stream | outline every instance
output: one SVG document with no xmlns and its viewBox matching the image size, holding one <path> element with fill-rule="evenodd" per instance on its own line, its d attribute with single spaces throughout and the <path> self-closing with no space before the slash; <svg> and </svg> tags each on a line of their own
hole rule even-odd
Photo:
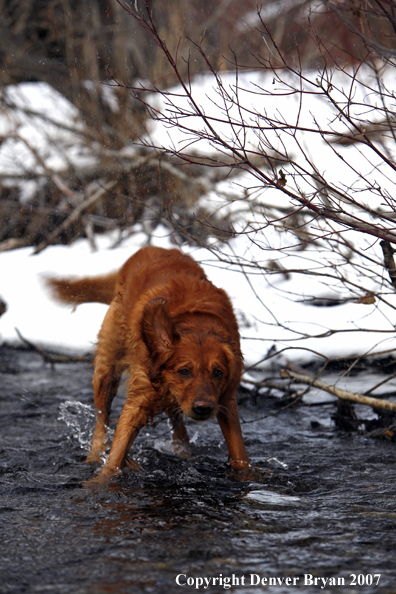
<svg viewBox="0 0 396 594">
<path fill-rule="evenodd" d="M 396 445 L 392 441 L 378 440 L 338 430 L 332 420 L 335 398 L 314 391 L 304 404 L 267 416 L 280 408 L 273 399 L 242 392 L 240 412 L 246 447 L 253 463 L 268 473 L 261 482 L 236 482 L 230 478 L 225 444 L 216 421 L 199 424 L 187 421 L 194 454 L 191 460 L 179 459 L 172 453 L 170 429 L 166 418 L 142 430 L 133 448 L 133 457 L 142 465 L 143 473 L 126 472 L 105 486 L 83 487 L 83 482 L 94 474 L 94 468 L 84 461 L 95 417 L 91 389 L 92 367 L 89 363 L 45 364 L 36 352 L 1 347 L 0 352 L 1 451 L 0 472 L 0 593 L 95 594 L 234 592 L 240 594 L 341 592 L 350 593 L 396 593 Z M 116 397 L 112 418 L 117 419 L 124 399 Z M 357 375 L 355 382 L 367 385 L 367 376 Z M 308 406 L 316 399 L 322 399 L 322 406 Z"/>
</svg>

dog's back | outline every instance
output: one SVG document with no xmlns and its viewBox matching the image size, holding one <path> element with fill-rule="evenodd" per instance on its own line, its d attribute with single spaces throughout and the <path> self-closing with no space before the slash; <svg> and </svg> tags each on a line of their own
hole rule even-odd
<svg viewBox="0 0 396 594">
<path fill-rule="evenodd" d="M 125 310 L 130 311 L 138 299 L 144 294 L 148 300 L 151 293 L 153 298 L 158 297 L 166 298 L 170 285 L 183 277 L 183 284 L 190 287 L 196 282 L 204 281 L 208 282 L 205 274 L 201 267 L 190 257 L 175 249 L 169 250 L 150 246 L 140 250 L 126 262 L 119 272 L 115 289 L 115 294 L 119 293 Z M 163 286 L 164 293 L 160 294 Z"/>
<path fill-rule="evenodd" d="M 182 274 L 193 279 L 207 280 L 204 271 L 193 259 L 176 249 L 168 250 L 150 246 L 139 250 L 136 254 L 129 258 L 120 270 L 109 274 L 93 277 L 59 279 L 52 277 L 46 278 L 46 284 L 50 290 L 53 298 L 62 303 L 76 306 L 80 304 L 93 302 L 110 304 L 117 292 L 121 292 L 127 301 L 136 298 L 151 287 L 168 283 L 173 278 Z M 132 304 L 125 302 L 125 308 Z"/>
</svg>

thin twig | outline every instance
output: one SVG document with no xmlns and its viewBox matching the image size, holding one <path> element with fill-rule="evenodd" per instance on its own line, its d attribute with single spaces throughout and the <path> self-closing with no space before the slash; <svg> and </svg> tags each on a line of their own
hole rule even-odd
<svg viewBox="0 0 396 594">
<path fill-rule="evenodd" d="M 78 220 L 83 211 L 87 209 L 100 199 L 102 196 L 116 185 L 117 181 L 113 181 L 111 182 L 107 182 L 104 186 L 100 188 L 91 196 L 86 200 L 77 206 L 65 221 L 58 227 L 44 240 L 38 245 L 33 254 L 38 254 L 50 244 L 64 231 L 71 225 Z"/>
</svg>

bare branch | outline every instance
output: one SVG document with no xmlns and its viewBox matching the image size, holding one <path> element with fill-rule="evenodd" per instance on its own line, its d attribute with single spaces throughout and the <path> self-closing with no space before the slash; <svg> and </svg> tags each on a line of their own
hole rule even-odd
<svg viewBox="0 0 396 594">
<path fill-rule="evenodd" d="M 101 198 L 107 192 L 116 185 L 116 181 L 106 183 L 106 184 L 83 202 L 79 204 L 64 222 L 57 228 L 42 242 L 37 246 L 33 253 L 38 254 L 56 239 L 62 232 L 79 219 L 84 210 L 86 210 Z"/>
<path fill-rule="evenodd" d="M 288 369 L 283 369 L 281 372 L 281 377 L 286 378 L 290 378 L 293 382 L 311 385 L 328 392 L 336 396 L 340 399 L 350 401 L 380 409 L 392 411 L 396 411 L 396 403 L 390 402 L 382 399 L 378 399 L 350 392 L 328 384 L 318 379 L 315 379 L 307 375 L 296 373 Z"/>
</svg>

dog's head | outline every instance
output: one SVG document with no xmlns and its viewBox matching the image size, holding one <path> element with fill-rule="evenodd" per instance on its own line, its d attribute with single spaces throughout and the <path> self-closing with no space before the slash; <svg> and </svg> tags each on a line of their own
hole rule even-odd
<svg viewBox="0 0 396 594">
<path fill-rule="evenodd" d="M 242 358 L 239 348 L 238 337 L 228 335 L 226 330 L 219 332 L 211 328 L 207 321 L 207 315 L 204 320 L 198 315 L 190 316 L 187 326 L 173 322 L 167 310 L 167 302 L 163 299 L 154 299 L 146 305 L 141 324 L 142 336 L 149 353 L 149 373 L 152 383 L 159 392 L 172 398 L 186 415 L 198 421 L 209 419 L 218 413 L 223 401 L 236 390 L 239 384 L 242 368 Z"/>
</svg>

